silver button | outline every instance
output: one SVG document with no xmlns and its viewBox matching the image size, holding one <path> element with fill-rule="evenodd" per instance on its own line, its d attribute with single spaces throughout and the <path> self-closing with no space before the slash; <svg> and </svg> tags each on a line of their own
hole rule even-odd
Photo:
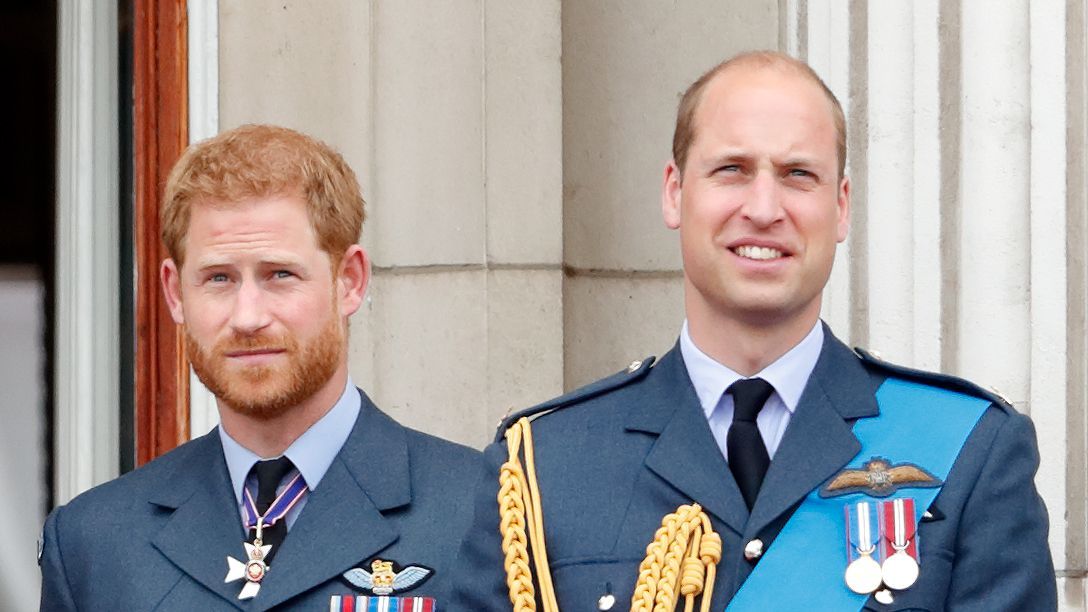
<svg viewBox="0 0 1088 612">
<path fill-rule="evenodd" d="M 643 363 L 641 360 L 636 360 L 631 362 L 627 368 L 627 373 L 633 373 L 641 367 Z"/>
<path fill-rule="evenodd" d="M 610 594 L 605 594 L 600 597 L 597 605 L 597 609 L 603 611 L 611 610 L 615 603 L 615 599 L 614 595 Z"/>
<path fill-rule="evenodd" d="M 882 589 L 875 593 L 875 597 L 876 601 L 880 603 L 885 605 L 889 605 L 893 603 L 894 599 L 893 595 L 890 590 L 886 589 Z"/>
<path fill-rule="evenodd" d="M 923 515 L 922 518 L 925 520 L 929 520 L 934 518 L 934 516 L 930 511 L 926 510 Z"/>
<path fill-rule="evenodd" d="M 759 559 L 762 555 L 764 551 L 764 544 L 760 539 L 756 538 L 747 543 L 744 548 L 744 555 L 745 559 L 751 562 Z"/>
</svg>

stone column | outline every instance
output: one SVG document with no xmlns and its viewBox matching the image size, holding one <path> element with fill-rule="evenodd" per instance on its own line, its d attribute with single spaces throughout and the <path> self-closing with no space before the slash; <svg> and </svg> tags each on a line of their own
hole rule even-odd
<svg viewBox="0 0 1088 612">
<path fill-rule="evenodd" d="M 786 48 L 811 63 L 848 107 L 855 216 L 850 243 L 851 266 L 837 266 L 828 293 L 826 314 L 835 326 L 848 323 L 848 338 L 904 365 L 948 371 L 1001 389 L 1017 409 L 1032 416 L 1040 439 L 1041 465 L 1036 481 L 1051 515 L 1051 538 L 1063 610 L 1085 610 L 1085 331 L 1085 21 L 1083 1 L 1005 2 L 925 0 L 907 3 L 819 0 L 785 2 Z"/>
</svg>

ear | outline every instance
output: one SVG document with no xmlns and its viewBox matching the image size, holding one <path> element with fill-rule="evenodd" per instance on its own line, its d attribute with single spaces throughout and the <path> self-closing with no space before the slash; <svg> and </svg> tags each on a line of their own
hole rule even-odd
<svg viewBox="0 0 1088 612">
<path fill-rule="evenodd" d="M 170 257 L 162 261 L 160 268 L 160 278 L 163 289 L 165 299 L 171 314 L 172 318 L 176 324 L 180 325 L 184 324 L 184 317 L 182 305 L 182 300 L 180 288 L 180 273 L 178 268 L 175 263 Z"/>
<path fill-rule="evenodd" d="M 837 240 L 840 244 L 846 240 L 850 227 L 851 205 L 850 207 L 851 185 L 848 177 L 843 177 L 840 182 L 838 193 L 838 198 L 837 205 L 838 211 Z"/>
<path fill-rule="evenodd" d="M 341 316 L 348 317 L 353 314 L 360 308 L 367 289 L 371 273 L 371 263 L 364 249 L 358 245 L 353 245 L 345 251 L 339 266 L 337 279 L 339 307 Z"/>
<path fill-rule="evenodd" d="M 665 224 L 669 229 L 678 229 L 681 221 L 681 204 L 682 194 L 681 173 L 674 160 L 670 160 L 664 170 L 662 193 L 662 212 Z"/>
</svg>

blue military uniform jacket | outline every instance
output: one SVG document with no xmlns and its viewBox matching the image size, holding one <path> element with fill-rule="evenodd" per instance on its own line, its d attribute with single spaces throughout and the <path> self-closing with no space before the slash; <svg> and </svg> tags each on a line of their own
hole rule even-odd
<svg viewBox="0 0 1088 612">
<path fill-rule="evenodd" d="M 836 474 L 859 452 L 860 446 L 852 431 L 854 420 L 879 414 L 874 392 L 890 374 L 977 395 L 986 393 L 959 379 L 899 370 L 858 356 L 833 337 L 827 328 L 822 352 L 769 469 L 753 510 L 749 513 L 707 423 L 677 346 L 652 367 L 646 363 L 526 412 L 547 412 L 532 422 L 548 554 L 560 609 L 564 612 L 595 610 L 603 594 L 616 597 L 612 610 L 629 610 L 639 564 L 662 518 L 682 504 L 701 503 L 724 542 L 711 609 L 722 610 L 759 561 L 745 561 L 744 545 L 758 537 L 768 548 L 804 497 Z M 918 582 L 885 605 L 870 598 L 864 610 L 916 610 L 1040 611 L 1056 609 L 1056 585 L 1047 540 L 1047 514 L 1032 482 L 1039 458 L 1031 422 L 995 397 L 972 432 L 919 530 L 922 572 Z M 455 582 L 454 610 L 510 611 L 504 578 L 496 499 L 498 467 L 506 460 L 506 445 L 500 442 L 485 450 L 490 469 L 478 496 L 475 523 L 466 541 Z M 761 612 L 775 609 L 775 593 L 768 592 Z M 797 588 L 783 575 L 782 588 Z M 821 610 L 819 601 L 812 601 L 812 610 Z"/>
<path fill-rule="evenodd" d="M 440 609 L 447 609 L 450 572 L 460 541 L 471 520 L 471 488 L 479 479 L 479 452 L 403 427 L 382 412 L 363 394 L 361 410 L 351 434 L 288 533 L 256 598 L 245 602 L 237 599 L 242 582 L 224 583 L 228 555 L 243 559 L 243 530 L 218 434 L 215 430 L 120 478 L 86 492 L 51 514 L 45 525 L 43 553 L 40 562 L 43 580 L 41 610 L 133 611 L 290 610 L 330 610 L 330 596 L 358 593 L 340 574 L 357 566 L 369 571 L 372 558 L 434 569 L 434 575 L 416 587 L 397 595 L 434 596 Z"/>
</svg>

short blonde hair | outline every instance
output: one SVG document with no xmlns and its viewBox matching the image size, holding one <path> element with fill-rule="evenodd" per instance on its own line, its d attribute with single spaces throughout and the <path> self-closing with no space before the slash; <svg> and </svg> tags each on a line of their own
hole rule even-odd
<svg viewBox="0 0 1088 612">
<path fill-rule="evenodd" d="M 695 137 L 695 119 L 702 93 L 710 82 L 716 77 L 732 67 L 747 66 L 762 68 L 774 67 L 793 71 L 818 85 L 826 96 L 831 106 L 833 122 L 836 129 L 839 178 L 844 176 L 847 149 L 846 122 L 841 104 L 829 87 L 807 63 L 777 51 L 752 51 L 739 54 L 719 64 L 699 77 L 683 94 L 678 109 L 672 147 L 673 159 L 682 176 L 689 148 Z"/>
<path fill-rule="evenodd" d="M 309 218 L 321 249 L 330 255 L 335 267 L 344 252 L 359 240 L 365 215 L 365 205 L 356 176 L 340 154 L 321 141 L 293 130 L 272 125 L 244 125 L 190 146 L 176 163 L 168 178 L 160 217 L 163 241 L 170 256 L 180 268 L 184 259 L 184 247 L 193 204 L 206 203 L 222 206 L 251 199 L 287 195 L 298 195 L 305 201 Z"/>
</svg>

